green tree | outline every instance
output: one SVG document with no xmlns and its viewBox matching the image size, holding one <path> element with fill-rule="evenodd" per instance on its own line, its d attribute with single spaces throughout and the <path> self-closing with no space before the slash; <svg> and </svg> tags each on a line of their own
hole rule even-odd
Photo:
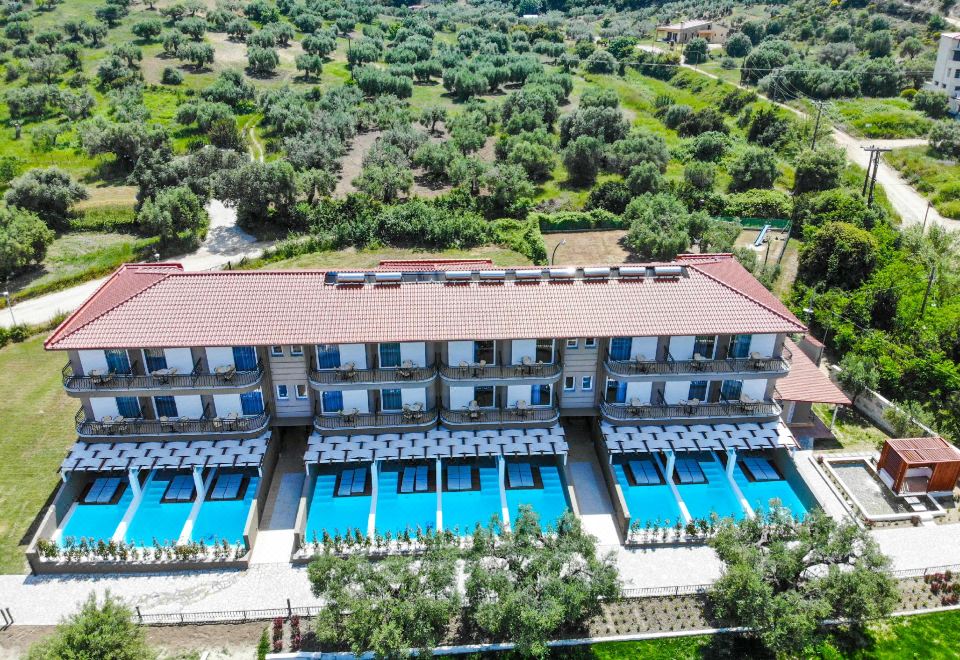
<svg viewBox="0 0 960 660">
<path fill-rule="evenodd" d="M 685 63 L 690 64 L 699 64 L 708 61 L 708 44 L 706 40 L 699 37 L 690 40 L 684 48 L 683 53 Z"/>
<path fill-rule="evenodd" d="M 867 231 L 845 222 L 831 222 L 823 225 L 815 234 L 811 240 L 805 243 L 800 252 L 798 275 L 802 281 L 812 286 L 819 284 L 828 287 L 837 287 L 845 289 L 854 289 L 870 276 L 876 264 L 878 253 L 878 244 L 876 238 Z"/>
<path fill-rule="evenodd" d="M 156 656 L 147 644 L 144 629 L 133 623 L 131 610 L 107 593 L 102 604 L 98 604 L 95 595 L 91 595 L 78 612 L 59 625 L 51 637 L 32 646 L 26 656 L 30 660 L 62 660 L 67 658 L 90 659 L 98 658 L 116 660 L 146 660 Z"/>
<path fill-rule="evenodd" d="M 273 74 L 279 64 L 279 57 L 275 49 L 251 46 L 247 49 L 248 70 L 252 75 L 259 76 L 269 76 Z"/>
<path fill-rule="evenodd" d="M 840 188 L 796 196 L 793 217 L 796 232 L 801 233 L 805 227 L 818 227 L 829 222 L 847 222 L 856 226 L 869 229 L 872 224 L 872 214 L 864 199 L 858 192 Z"/>
<path fill-rule="evenodd" d="M 630 191 L 635 197 L 647 193 L 658 193 L 666 187 L 666 181 L 660 172 L 659 168 L 654 164 L 650 162 L 641 162 L 630 170 L 625 182 Z"/>
<path fill-rule="evenodd" d="M 520 140 L 513 145 L 507 158 L 508 163 L 520 166 L 529 178 L 534 181 L 543 181 L 549 178 L 555 163 L 555 154 L 553 150 L 545 145 L 530 141 Z"/>
<path fill-rule="evenodd" d="M 495 217 L 508 217 L 516 215 L 516 206 L 531 199 L 534 194 L 534 187 L 530 182 L 523 167 L 518 164 L 502 163 L 488 170 L 483 177 L 483 185 L 489 196 L 489 200 L 496 212 Z"/>
<path fill-rule="evenodd" d="M 778 657 L 803 657 L 817 654 L 815 649 L 828 633 L 824 619 L 844 619 L 853 628 L 862 628 L 870 620 L 888 615 L 899 600 L 899 591 L 889 569 L 889 561 L 880 551 L 869 531 L 859 528 L 852 519 L 839 523 L 820 510 L 811 511 L 801 523 L 795 520 L 788 510 L 776 505 L 766 513 L 739 521 L 724 519 L 710 543 L 726 567 L 709 592 L 710 601 L 718 616 L 749 629 L 744 635 L 758 640 Z"/>
<path fill-rule="evenodd" d="M 725 44 L 725 51 L 730 56 L 740 58 L 747 56 L 753 47 L 753 44 L 747 35 L 738 32 L 730 36 Z"/>
<path fill-rule="evenodd" d="M 214 185 L 218 198 L 237 207 L 238 219 L 242 225 L 251 226 L 271 220 L 280 224 L 289 223 L 296 200 L 298 190 L 296 172 L 289 162 L 281 160 L 266 163 L 252 162 L 240 168 L 221 172 Z"/>
<path fill-rule="evenodd" d="M 877 388 L 879 381 L 879 373 L 876 363 L 868 357 L 851 352 L 844 355 L 840 362 L 840 371 L 837 376 L 839 382 L 852 396 L 852 402 L 855 404 L 860 395 L 868 390 Z"/>
<path fill-rule="evenodd" d="M 359 190 L 386 203 L 390 203 L 396 200 L 401 193 L 408 193 L 413 184 L 413 176 L 408 167 L 390 163 L 364 165 L 359 176 L 354 179 L 352 183 Z"/>
<path fill-rule="evenodd" d="M 960 122 L 949 120 L 942 120 L 934 123 L 929 132 L 929 147 L 934 153 L 947 158 L 960 159 Z"/>
<path fill-rule="evenodd" d="M 738 192 L 758 188 L 771 188 L 778 174 L 775 155 L 773 151 L 759 147 L 747 146 L 734 156 L 729 165 L 728 170 L 731 180 L 729 186 L 730 192 Z"/>
<path fill-rule="evenodd" d="M 586 59 L 584 63 L 584 68 L 588 73 L 599 74 L 611 74 L 616 72 L 617 68 L 617 60 L 609 51 L 602 49 L 597 49 L 590 54 Z"/>
<path fill-rule="evenodd" d="M 949 96 L 944 92 L 925 90 L 919 90 L 912 98 L 913 107 L 917 110 L 923 112 L 933 119 L 942 119 L 947 116 L 949 109 Z"/>
<path fill-rule="evenodd" d="M 597 139 L 591 136 L 583 135 L 571 141 L 563 151 L 563 162 L 568 174 L 570 181 L 577 185 L 587 185 L 594 182 L 601 166 L 603 159 L 603 144 Z"/>
<path fill-rule="evenodd" d="M 151 42 L 155 41 L 157 37 L 159 37 L 163 30 L 163 23 L 158 19 L 148 19 L 136 22 L 131 29 L 134 35 L 145 41 Z"/>
<path fill-rule="evenodd" d="M 319 77 L 322 72 L 324 61 L 322 56 L 305 53 L 300 53 L 295 58 L 295 65 L 298 71 L 304 71 L 304 77 L 309 80 L 310 76 Z"/>
<path fill-rule="evenodd" d="M 67 216 L 71 206 L 75 203 L 88 198 L 89 194 L 85 187 L 77 183 L 64 171 L 55 167 L 49 167 L 30 170 L 12 181 L 4 197 L 6 203 L 35 213 L 49 225 L 53 227 L 65 227 L 67 223 Z"/>
<path fill-rule="evenodd" d="M 715 166 L 708 162 L 693 161 L 687 164 L 684 169 L 684 182 L 695 190 L 702 191 L 712 191 L 713 189 L 716 177 L 716 170 Z"/>
<path fill-rule="evenodd" d="M 418 120 L 421 125 L 429 129 L 430 133 L 436 134 L 436 124 L 447 121 L 447 110 L 442 106 L 432 105 L 423 108 Z"/>
<path fill-rule="evenodd" d="M 9 278 L 33 264 L 41 263 L 46 254 L 47 248 L 56 235 L 34 212 L 4 205 L 0 209 L 0 277 Z"/>
<path fill-rule="evenodd" d="M 182 45 L 177 48 L 176 54 L 178 58 L 193 65 L 195 71 L 199 72 L 208 64 L 212 64 L 214 60 L 214 50 L 212 45 L 204 43 L 188 43 Z"/>
<path fill-rule="evenodd" d="M 165 188 L 158 192 L 154 198 L 149 198 L 143 202 L 137 216 L 138 222 L 145 231 L 159 236 L 162 243 L 168 243 L 184 232 L 190 232 L 196 237 L 208 223 L 208 217 L 202 202 L 189 188 L 183 187 Z"/>
<path fill-rule="evenodd" d="M 267 655 L 271 652 L 270 640 L 269 638 L 267 629 L 265 627 L 260 637 L 256 650 L 256 660 L 266 660 Z"/>
<path fill-rule="evenodd" d="M 793 193 L 797 195 L 813 191 L 820 191 L 835 188 L 840 184 L 842 175 L 846 164 L 843 152 L 838 149 L 822 148 L 816 151 L 808 150 L 801 151 L 797 156 L 794 163 L 795 171 Z"/>
<path fill-rule="evenodd" d="M 632 222 L 625 242 L 638 254 L 638 258 L 652 260 L 671 260 L 690 246 L 690 228 L 693 220 L 702 225 L 706 225 L 706 217 L 704 213 L 691 214 L 680 200 L 668 193 L 660 193 L 654 195 L 646 194 L 632 200 L 624 212 L 624 218 Z"/>
</svg>

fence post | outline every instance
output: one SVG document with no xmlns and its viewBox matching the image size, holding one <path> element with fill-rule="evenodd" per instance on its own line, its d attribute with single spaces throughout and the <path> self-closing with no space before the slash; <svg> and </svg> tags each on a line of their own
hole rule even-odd
<svg viewBox="0 0 960 660">
<path fill-rule="evenodd" d="M 288 617 L 287 615 L 288 620 L 292 619 L 292 611 L 291 602 L 289 598 L 287 598 L 287 603 Z"/>
<path fill-rule="evenodd" d="M 184 614 L 183 612 L 180 612 L 180 621 L 181 625 L 185 623 Z"/>
<path fill-rule="evenodd" d="M 139 606 L 135 607 L 138 618 L 138 621 L 141 625 L 143 622 L 143 617 Z"/>
</svg>

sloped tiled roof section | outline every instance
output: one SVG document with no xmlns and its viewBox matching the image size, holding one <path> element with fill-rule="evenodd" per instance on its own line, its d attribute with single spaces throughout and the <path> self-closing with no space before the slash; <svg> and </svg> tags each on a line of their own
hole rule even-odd
<svg viewBox="0 0 960 660">
<path fill-rule="evenodd" d="M 143 277 L 134 266 L 117 273 L 91 299 L 111 300 L 113 305 L 98 305 L 99 313 L 70 318 L 47 340 L 48 349 L 130 348 L 412 341 L 443 341 L 469 339 L 547 338 L 803 332 L 803 324 L 785 309 L 777 310 L 735 287 L 740 276 L 729 282 L 704 269 L 705 258 L 676 277 L 545 278 L 525 283 L 513 280 L 452 282 L 443 277 L 433 281 L 407 281 L 392 285 L 367 284 L 351 286 L 336 283 L 323 271 L 243 271 L 146 273 Z"/>
<path fill-rule="evenodd" d="M 788 339 L 785 344 L 793 356 L 791 363 L 791 369 L 787 376 L 777 381 L 777 390 L 784 401 L 791 401 L 832 404 L 850 406 L 851 402 L 848 396 L 823 373 L 809 357 L 792 341 Z"/>
</svg>

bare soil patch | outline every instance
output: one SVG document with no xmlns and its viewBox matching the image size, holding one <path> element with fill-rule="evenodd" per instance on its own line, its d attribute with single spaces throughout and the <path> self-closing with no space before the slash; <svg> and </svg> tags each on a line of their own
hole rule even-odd
<svg viewBox="0 0 960 660">
<path fill-rule="evenodd" d="M 556 264 L 618 264 L 635 260 L 633 254 L 625 244 L 626 230 L 609 230 L 607 231 L 569 232 L 544 234 L 544 239 L 549 256 L 558 244 L 565 240 L 565 244 L 556 249 Z"/>
</svg>

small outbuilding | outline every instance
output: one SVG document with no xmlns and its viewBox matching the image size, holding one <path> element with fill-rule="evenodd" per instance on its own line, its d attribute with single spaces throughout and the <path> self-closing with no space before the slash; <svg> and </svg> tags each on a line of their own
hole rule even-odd
<svg viewBox="0 0 960 660">
<path fill-rule="evenodd" d="M 882 448 L 878 465 L 878 472 L 881 477 L 894 492 L 901 495 L 953 491 L 960 474 L 960 449 L 940 437 L 922 437 L 920 438 L 896 439 L 887 440 Z"/>
</svg>

